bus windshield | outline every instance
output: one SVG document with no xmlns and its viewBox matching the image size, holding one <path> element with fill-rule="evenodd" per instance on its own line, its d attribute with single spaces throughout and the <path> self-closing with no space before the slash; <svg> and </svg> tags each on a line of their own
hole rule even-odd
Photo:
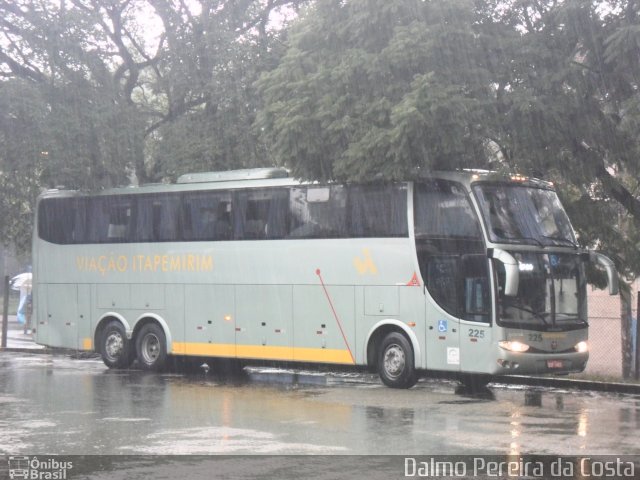
<svg viewBox="0 0 640 480">
<path fill-rule="evenodd" d="M 474 191 L 478 200 L 488 231 L 489 238 L 495 243 L 513 243 L 534 244 L 540 246 L 563 246 L 576 247 L 576 240 L 568 218 L 555 192 L 550 190 L 519 185 L 490 184 L 474 186 Z"/>
<path fill-rule="evenodd" d="M 519 264 L 519 288 L 516 296 L 504 296 L 504 266 L 499 263 L 497 269 L 499 290 L 498 307 L 498 322 L 504 326 L 540 330 L 567 330 L 584 327 L 586 323 L 586 284 L 583 264 L 578 255 L 572 254 L 544 254 L 529 252 L 511 252 Z"/>
</svg>

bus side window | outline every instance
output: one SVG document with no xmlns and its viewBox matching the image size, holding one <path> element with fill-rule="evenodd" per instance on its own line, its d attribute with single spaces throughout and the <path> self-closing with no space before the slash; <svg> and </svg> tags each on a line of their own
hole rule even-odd
<svg viewBox="0 0 640 480">
<path fill-rule="evenodd" d="M 39 207 L 38 220 L 38 229 L 39 237 L 47 241 L 58 244 L 71 244 L 80 242 L 84 240 L 84 203 L 79 198 L 60 198 L 56 199 L 46 199 L 42 200 Z"/>
<path fill-rule="evenodd" d="M 346 189 L 341 185 L 321 186 L 295 187 L 290 189 L 289 208 L 291 217 L 290 224 L 289 238 L 344 238 L 348 236 L 346 225 Z"/>
<path fill-rule="evenodd" d="M 137 214 L 135 240 L 141 242 L 164 241 L 175 241 L 179 239 L 178 218 L 180 203 L 179 195 L 164 195 L 162 196 L 141 196 L 137 198 Z"/>
<path fill-rule="evenodd" d="M 230 193 L 224 192 L 193 192 L 184 195 L 184 202 L 185 210 L 183 215 L 184 223 L 184 239 L 192 241 L 221 240 L 230 240 L 232 237 L 232 229 L 231 220 L 232 206 Z"/>
<path fill-rule="evenodd" d="M 349 206 L 348 221 L 351 237 L 399 237 L 408 235 L 407 208 L 407 191 L 405 185 L 374 185 L 370 186 L 349 186 Z"/>
<path fill-rule="evenodd" d="M 460 309 L 458 277 L 459 264 L 458 257 L 454 255 L 439 255 L 429 258 L 426 269 L 427 273 L 427 287 L 433 299 L 447 311 L 458 317 L 460 313 Z"/>
<path fill-rule="evenodd" d="M 288 212 L 289 193 L 288 189 L 261 189 L 242 191 L 237 193 L 234 199 L 234 235 L 236 239 L 252 240 L 257 239 L 274 239 L 283 238 L 287 235 L 289 210 Z"/>
<path fill-rule="evenodd" d="M 124 242 L 129 241 L 132 228 L 132 220 L 133 202 L 130 197 L 95 197 L 88 200 L 88 211 L 87 239 L 89 243 L 107 243 Z"/>
</svg>

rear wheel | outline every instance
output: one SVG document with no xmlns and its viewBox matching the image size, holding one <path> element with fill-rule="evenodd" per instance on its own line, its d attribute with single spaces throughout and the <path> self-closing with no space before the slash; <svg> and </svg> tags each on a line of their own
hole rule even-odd
<svg viewBox="0 0 640 480">
<path fill-rule="evenodd" d="M 103 362 L 110 368 L 128 368 L 131 364 L 133 360 L 132 343 L 127 339 L 125 330 L 122 324 L 117 321 L 112 321 L 106 325 L 101 335 L 100 342 L 100 351 Z"/>
<path fill-rule="evenodd" d="M 392 388 L 409 388 L 416 384 L 418 378 L 415 369 L 413 349 L 409 341 L 403 334 L 396 332 L 391 332 L 385 336 L 380 345 L 378 356 L 378 372 L 381 379 L 384 384 Z"/>
<path fill-rule="evenodd" d="M 148 323 L 141 328 L 136 338 L 136 345 L 137 359 L 139 364 L 142 369 L 156 371 L 161 369 L 165 366 L 167 359 L 166 337 L 162 328 L 157 323 Z"/>
</svg>

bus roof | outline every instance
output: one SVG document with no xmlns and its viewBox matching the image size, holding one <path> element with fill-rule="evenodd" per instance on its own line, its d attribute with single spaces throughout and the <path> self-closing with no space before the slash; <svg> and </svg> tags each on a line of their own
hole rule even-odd
<svg viewBox="0 0 640 480">
<path fill-rule="evenodd" d="M 282 168 L 257 168 L 214 172 L 206 172 L 186 174 L 179 177 L 176 183 L 155 183 L 138 186 L 114 187 L 95 192 L 90 192 L 60 188 L 47 190 L 40 195 L 41 198 L 52 197 L 118 195 L 207 190 L 252 188 L 309 185 L 314 183 L 293 178 L 288 176 L 288 171 Z M 553 183 L 520 175 L 512 175 L 484 170 L 458 170 L 456 171 L 435 171 L 423 176 L 415 177 L 414 181 L 434 179 L 442 179 L 460 182 L 469 190 L 475 182 L 522 184 L 528 186 L 539 188 L 553 189 Z"/>
</svg>

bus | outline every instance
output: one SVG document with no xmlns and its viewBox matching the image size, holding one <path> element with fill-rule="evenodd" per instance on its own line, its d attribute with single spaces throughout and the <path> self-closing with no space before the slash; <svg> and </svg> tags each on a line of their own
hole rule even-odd
<svg viewBox="0 0 640 480">
<path fill-rule="evenodd" d="M 396 389 L 414 386 L 420 372 L 431 371 L 485 382 L 498 375 L 580 372 L 588 360 L 588 327 L 585 267 L 591 262 L 606 269 L 611 294 L 617 293 L 617 276 L 613 263 L 604 255 L 579 248 L 574 231 L 551 183 L 532 178 L 481 171 L 440 172 L 411 181 L 364 184 L 310 183 L 290 178 L 286 169 L 265 168 L 183 175 L 174 183 L 110 189 L 92 194 L 60 189 L 47 191 L 39 197 L 33 239 L 35 340 L 42 345 L 99 352 L 109 368 L 129 368 L 136 359 L 141 369 L 158 370 L 172 357 L 233 359 L 246 363 L 268 361 L 298 364 L 353 365 L 377 370 L 383 383 Z"/>
</svg>

